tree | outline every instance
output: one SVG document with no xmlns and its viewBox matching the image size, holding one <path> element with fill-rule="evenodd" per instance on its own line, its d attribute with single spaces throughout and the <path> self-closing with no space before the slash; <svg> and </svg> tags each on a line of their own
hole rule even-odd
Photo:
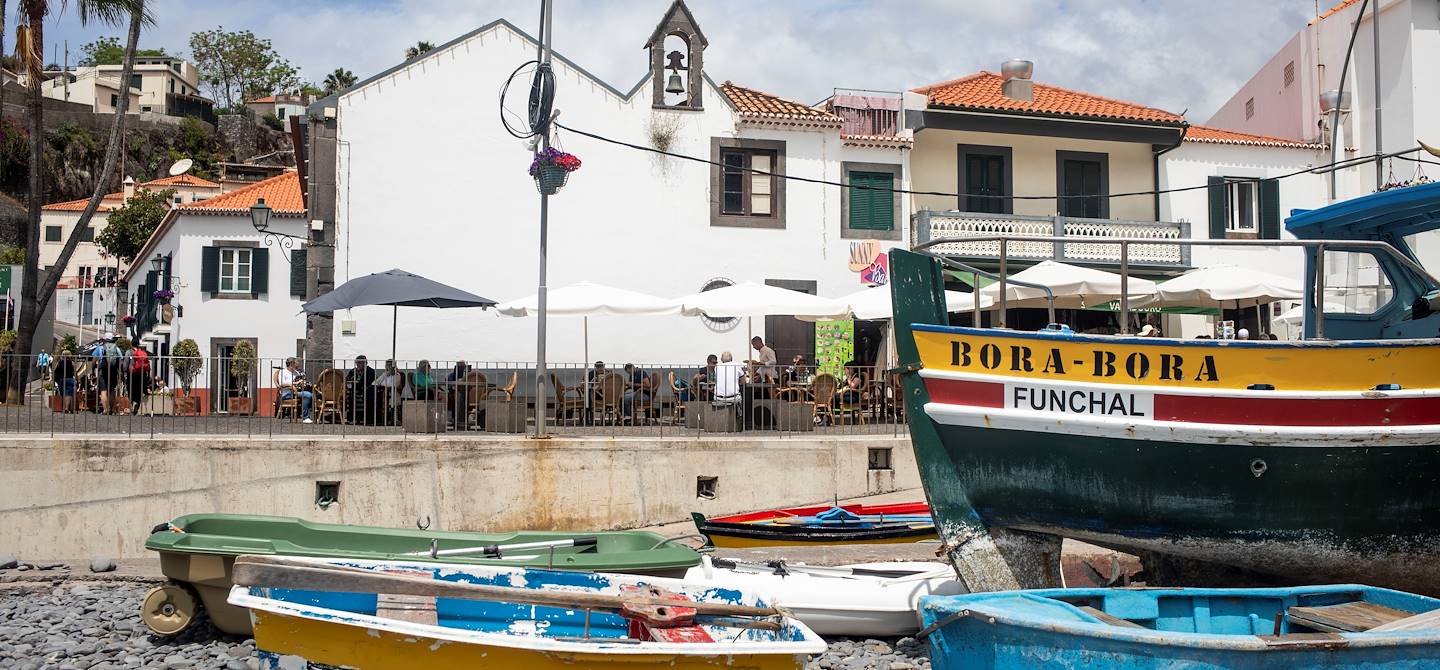
<svg viewBox="0 0 1440 670">
<path fill-rule="evenodd" d="M 30 116 L 30 160 L 27 245 L 22 284 L 25 288 L 20 300 L 16 353 L 21 361 L 30 355 L 40 315 L 53 297 L 62 272 L 50 272 L 42 283 L 39 276 L 39 241 L 41 208 L 44 197 L 43 187 L 45 138 L 43 86 L 33 85 L 29 88 L 28 105 Z M 129 22 L 127 45 L 120 81 L 128 81 L 133 73 L 135 54 L 142 25 L 155 23 L 143 0 L 76 0 L 77 9 L 83 25 L 96 20 L 116 26 L 128 16 Z M 121 148 L 129 96 L 120 96 L 114 116 L 107 151 L 91 196 L 53 266 L 62 269 L 67 265 L 99 205 L 116 170 Z M 32 82 L 40 82 L 42 78 L 44 23 L 50 11 L 49 0 L 19 0 L 25 24 L 17 32 L 17 50 L 22 56 L 26 72 Z M 23 402 L 24 378 L 28 366 L 11 366 L 6 402 L 16 404 Z"/>
<path fill-rule="evenodd" d="M 413 46 L 407 47 L 404 53 L 407 60 L 415 58 L 435 49 L 435 45 L 427 41 L 419 41 Z"/>
<path fill-rule="evenodd" d="M 354 73 L 344 68 L 338 68 L 326 76 L 324 83 L 324 94 L 328 96 L 345 90 L 355 85 L 357 78 Z"/>
<path fill-rule="evenodd" d="M 116 37 L 102 37 L 79 47 L 83 55 L 78 64 L 83 67 L 102 65 L 118 65 L 122 63 L 125 55 L 125 48 Z M 163 49 L 138 49 L 136 53 L 137 57 L 157 57 L 166 55 Z"/>
<path fill-rule="evenodd" d="M 128 265 L 133 262 L 170 208 L 169 204 L 175 192 L 168 189 L 160 191 L 141 190 L 110 213 L 105 228 L 96 235 L 95 241 L 106 253 L 116 256 Z"/>
<path fill-rule="evenodd" d="M 298 89 L 297 93 L 303 96 L 310 96 L 313 98 L 323 97 L 327 93 L 321 87 L 311 82 L 303 82 Z"/>
<path fill-rule="evenodd" d="M 202 81 L 215 99 L 225 107 L 234 109 L 247 100 L 267 95 L 275 91 L 294 90 L 300 82 L 297 70 L 273 49 L 270 40 L 259 38 L 249 31 L 225 31 L 222 26 L 212 30 L 193 33 L 190 38 L 189 45 Z"/>
<path fill-rule="evenodd" d="M 197 344 L 195 340 L 187 338 L 180 341 L 171 352 L 172 362 L 172 367 L 180 382 L 182 390 L 186 396 L 190 395 L 194 379 L 203 368 L 204 362 Z"/>
</svg>

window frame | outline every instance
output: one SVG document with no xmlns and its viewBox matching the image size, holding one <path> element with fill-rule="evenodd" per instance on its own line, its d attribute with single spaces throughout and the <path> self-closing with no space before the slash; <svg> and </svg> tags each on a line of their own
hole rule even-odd
<svg viewBox="0 0 1440 670">
<path fill-rule="evenodd" d="M 721 199 L 720 206 L 722 215 L 729 216 L 761 217 L 770 218 L 776 215 L 773 199 L 767 213 L 754 213 L 754 201 L 756 197 L 754 189 L 756 179 L 767 179 L 769 183 L 769 196 L 773 198 L 777 178 L 773 175 L 777 156 L 774 150 L 743 148 L 721 148 Z M 733 174 L 741 176 L 739 193 L 742 206 L 740 211 L 726 211 L 726 199 L 733 192 L 726 188 L 726 179 Z M 761 169 L 755 166 L 755 157 L 765 157 L 770 167 L 762 171 L 773 173 L 767 177 L 752 171 Z M 734 173 L 726 159 L 731 156 L 740 157 L 740 162 Z"/>
<path fill-rule="evenodd" d="M 1057 215 L 1078 218 L 1110 219 L 1109 153 L 1057 150 L 1055 157 L 1056 185 L 1056 196 L 1065 196 L 1065 166 L 1067 162 L 1085 162 L 1099 164 L 1099 193 L 1089 197 L 1099 197 L 1099 211 L 1097 217 L 1086 217 L 1064 214 L 1064 204 L 1068 200 L 1056 197 L 1055 210 Z"/>
<path fill-rule="evenodd" d="M 957 210 L 962 211 L 975 211 L 968 208 L 967 198 L 968 166 L 968 158 L 972 155 L 999 157 L 1002 161 L 1002 168 L 1001 209 L 997 212 L 982 212 L 986 213 L 1010 215 L 1014 213 L 1013 186 L 1013 147 L 998 146 L 957 144 L 957 186 L 956 193 L 961 195 L 957 198 Z"/>
<path fill-rule="evenodd" d="M 97 232 L 94 225 L 88 225 L 81 233 L 80 238 L 80 242 L 85 243 L 93 243 Z"/>
<path fill-rule="evenodd" d="M 238 246 L 219 246 L 218 259 L 218 279 L 216 293 L 224 295 L 253 295 L 252 289 L 254 277 L 254 248 Z M 241 252 L 246 256 L 243 265 L 245 271 L 243 277 L 240 272 L 242 265 L 239 260 Z M 233 268 L 233 276 L 227 276 L 227 264 Z M 232 281 L 230 288 L 226 288 L 226 280 Z M 232 256 L 232 260 L 226 261 L 227 252 Z M 239 287 L 242 279 L 245 283 L 244 288 Z"/>
<path fill-rule="evenodd" d="M 904 219 L 902 194 L 893 192 L 891 229 L 851 228 L 850 215 L 851 188 L 841 188 L 841 237 L 853 239 L 870 239 L 896 241 L 903 239 Z M 892 184 L 897 188 L 903 186 L 903 169 L 900 164 L 857 162 L 841 162 L 843 183 L 850 184 L 852 172 L 889 174 L 892 178 Z"/>
<path fill-rule="evenodd" d="M 785 229 L 786 195 L 786 180 L 775 175 L 785 174 L 786 158 L 786 142 L 777 140 L 711 137 L 711 164 L 709 190 L 710 224 L 714 226 Z M 746 213 L 724 212 L 724 180 L 727 170 L 722 165 L 725 154 L 739 152 L 747 157 L 744 166 L 749 168 L 751 156 L 764 153 L 770 156 L 772 165 L 769 171 L 773 173 L 770 179 L 771 212 L 767 214 L 750 214 L 753 181 L 747 178 L 742 180 L 742 190 Z"/>
<path fill-rule="evenodd" d="M 45 227 L 45 237 L 44 242 L 49 243 L 59 243 L 64 241 L 64 229 L 62 225 L 47 224 Z M 51 234 L 54 231 L 53 240 Z"/>
<path fill-rule="evenodd" d="M 1251 178 L 1225 176 L 1226 202 L 1226 235 L 1234 234 L 1259 236 L 1260 222 L 1260 207 L 1259 184 Z M 1242 187 L 1246 187 L 1249 191 L 1250 219 L 1250 224 L 1247 228 L 1238 224 L 1239 209 Z"/>
</svg>

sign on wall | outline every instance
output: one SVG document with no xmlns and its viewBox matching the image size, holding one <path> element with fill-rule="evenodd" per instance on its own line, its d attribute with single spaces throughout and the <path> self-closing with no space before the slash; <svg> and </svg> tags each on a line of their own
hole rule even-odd
<svg viewBox="0 0 1440 670">
<path fill-rule="evenodd" d="M 843 375 L 844 364 L 854 359 L 855 341 L 854 322 L 849 320 L 841 321 L 820 321 L 815 324 L 815 349 L 817 373 L 828 373 L 840 379 Z"/>
<path fill-rule="evenodd" d="M 870 287 L 880 286 L 888 284 L 888 255 L 882 250 L 881 243 L 875 240 L 864 240 L 851 243 L 848 266 L 851 271 L 859 273 L 861 284 Z"/>
</svg>

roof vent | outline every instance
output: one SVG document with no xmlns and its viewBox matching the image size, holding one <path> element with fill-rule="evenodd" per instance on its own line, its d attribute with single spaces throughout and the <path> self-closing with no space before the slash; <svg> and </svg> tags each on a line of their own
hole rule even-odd
<svg viewBox="0 0 1440 670">
<path fill-rule="evenodd" d="M 1034 97 L 1032 76 L 1034 65 L 1032 61 L 1020 59 L 1011 59 L 1001 65 L 1002 82 L 1002 93 L 1005 97 L 1016 100 L 1030 102 Z"/>
</svg>

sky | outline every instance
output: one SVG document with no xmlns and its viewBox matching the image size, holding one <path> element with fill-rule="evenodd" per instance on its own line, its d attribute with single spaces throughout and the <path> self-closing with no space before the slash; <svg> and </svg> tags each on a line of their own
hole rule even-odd
<svg viewBox="0 0 1440 670">
<path fill-rule="evenodd" d="M 1023 58 L 1036 61 L 1034 80 L 1166 109 L 1202 123 L 1317 13 L 1315 0 L 769 0 L 687 0 L 709 43 L 704 62 L 710 76 L 808 103 L 818 102 L 838 87 L 899 91 L 984 70 L 997 71 L 1004 59 Z M 319 82 L 336 67 L 348 68 L 362 79 L 403 61 L 403 50 L 421 39 L 440 45 L 496 18 L 506 18 L 533 35 L 539 19 L 539 0 L 151 0 L 159 23 L 142 34 L 141 46 L 186 55 L 190 33 L 221 26 L 231 30 L 246 29 L 271 40 L 281 56 L 300 68 L 303 79 Z M 642 46 L 672 0 L 556 0 L 554 48 L 618 89 L 627 90 L 644 75 L 647 64 Z M 47 61 L 62 62 L 58 48 L 68 39 L 72 65 L 82 44 L 103 35 L 123 36 L 124 27 L 81 26 L 72 7 L 46 26 Z"/>
</svg>

